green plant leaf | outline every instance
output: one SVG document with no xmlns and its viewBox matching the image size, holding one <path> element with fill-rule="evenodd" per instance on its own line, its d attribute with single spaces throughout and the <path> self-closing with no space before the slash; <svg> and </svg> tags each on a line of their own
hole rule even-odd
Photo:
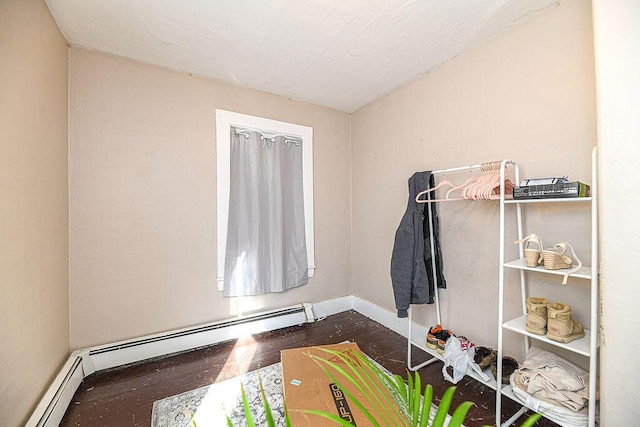
<svg viewBox="0 0 640 427">
<path fill-rule="evenodd" d="M 415 387 L 414 386 L 413 376 L 409 373 L 407 376 L 407 384 L 406 386 L 408 395 L 406 403 L 407 414 L 410 421 L 412 421 L 413 408 Z"/>
<path fill-rule="evenodd" d="M 245 416 L 247 423 L 248 426 L 255 426 L 254 421 L 250 409 L 246 393 L 242 384 L 242 382 L 240 385 L 243 404 Z"/>
<path fill-rule="evenodd" d="M 538 413 L 534 413 L 525 420 L 521 427 L 530 427 L 534 425 L 542 416 L 542 414 Z"/>
<path fill-rule="evenodd" d="M 465 401 L 458 406 L 454 412 L 450 421 L 449 427 L 460 427 L 466 418 L 467 414 L 471 407 L 475 406 L 474 402 Z"/>
<path fill-rule="evenodd" d="M 430 414 L 433 395 L 433 387 L 428 383 L 425 388 L 422 405 L 420 420 L 420 427 L 427 427 L 427 422 L 428 424 Z"/>
<path fill-rule="evenodd" d="M 380 421 L 386 425 L 403 426 L 408 426 L 408 420 L 401 414 L 394 410 L 399 406 L 391 394 L 391 389 L 386 385 L 393 382 L 387 373 L 383 372 L 377 364 L 363 354 L 357 354 L 355 355 L 359 362 L 359 366 L 355 367 L 351 365 L 352 369 L 359 371 L 365 379 L 364 383 L 372 395 L 367 394 L 368 397 L 373 396 L 373 399 L 368 399 L 373 405 L 377 412 L 380 413 L 380 407 L 384 413 L 383 417 Z M 385 378 L 390 383 L 384 382 Z"/>
<path fill-rule="evenodd" d="M 305 410 L 302 412 L 309 414 L 319 416 L 332 421 L 344 427 L 353 427 L 352 423 L 347 421 L 336 415 L 327 412 L 316 410 Z"/>
<path fill-rule="evenodd" d="M 364 404 L 344 389 L 338 380 L 329 374 L 332 379 L 341 389 L 345 394 L 361 411 L 372 423 L 381 423 L 387 425 L 400 425 L 407 426 L 408 422 L 401 414 L 393 409 L 398 405 L 387 388 L 380 385 L 381 376 L 386 376 L 376 364 L 363 355 L 354 355 L 359 363 L 354 364 L 352 359 L 345 357 L 343 353 L 328 349 L 320 349 L 325 352 L 335 356 L 343 362 L 346 369 L 328 360 L 311 355 L 309 356 L 328 374 L 327 368 L 331 368 L 343 376 L 347 381 L 354 385 L 372 406 L 373 411 L 366 410 Z"/>
<path fill-rule="evenodd" d="M 405 392 L 406 394 L 406 384 L 403 378 L 399 375 L 395 375 L 389 376 L 388 373 L 380 371 L 382 372 L 376 373 L 383 380 L 383 384 L 390 392 L 394 402 L 397 404 L 399 399 L 401 400 Z"/>
<path fill-rule="evenodd" d="M 267 427 L 276 427 L 276 426 L 270 406 L 266 397 L 260 375 L 259 377 L 259 383 L 260 391 L 266 417 L 267 425 Z"/>
<path fill-rule="evenodd" d="M 404 381 L 401 376 L 395 374 L 394 378 L 395 378 L 398 385 L 399 394 L 403 400 L 405 408 L 407 405 L 408 407 L 409 398 L 408 393 L 408 389 L 406 386 Z"/>
<path fill-rule="evenodd" d="M 411 402 L 410 412 L 412 421 L 412 426 L 417 426 L 419 418 L 421 406 L 422 391 L 421 386 L 421 380 L 420 375 L 416 371 L 414 379 L 414 386 L 413 399 Z M 411 375 L 408 376 L 411 377 Z"/>
<path fill-rule="evenodd" d="M 379 426 L 378 421 L 370 414 L 359 400 L 352 395 L 348 390 L 341 386 L 340 382 L 335 377 L 325 366 L 325 363 L 329 365 L 343 376 L 349 381 L 356 386 L 359 391 L 364 394 L 362 387 L 339 366 L 320 358 L 310 355 L 310 356 L 330 379 L 336 384 L 349 400 L 357 406 L 360 410 L 369 420 L 374 426 Z"/>
<path fill-rule="evenodd" d="M 378 421 L 383 424 L 398 426 L 399 420 L 405 421 L 397 413 L 391 410 L 395 406 L 395 402 L 390 395 L 389 390 L 380 386 L 380 376 L 374 363 L 362 354 L 355 354 L 358 363 L 354 364 L 341 353 L 337 355 L 345 364 L 348 370 L 356 376 L 354 377 L 348 376 L 347 379 L 352 383 L 360 385 L 364 385 L 364 388 L 359 388 L 378 416 Z M 407 425 L 403 421 L 402 425 Z"/>
<path fill-rule="evenodd" d="M 439 404 L 437 412 L 433 422 L 432 427 L 443 427 L 445 419 L 450 407 L 456 388 L 455 386 L 451 386 L 445 391 Z"/>
<path fill-rule="evenodd" d="M 395 425 L 399 423 L 404 426 L 408 426 L 409 419 L 409 414 L 405 407 L 398 401 L 401 389 L 403 393 L 407 390 L 404 380 L 398 375 L 392 375 L 387 371 L 383 370 L 378 364 L 362 354 L 356 355 L 361 361 L 362 365 L 367 367 L 364 371 L 366 375 L 376 387 L 375 387 L 382 399 L 376 399 L 379 404 L 388 412 L 389 417 L 393 420 Z M 399 414 L 391 409 L 396 407 L 401 410 L 402 414 Z M 372 380 L 372 376 L 382 384 L 381 388 L 377 382 Z"/>
<path fill-rule="evenodd" d="M 223 403 L 222 405 L 222 409 L 225 414 L 226 419 L 227 423 L 227 427 L 234 427 L 232 422 L 230 418 L 227 413 L 226 409 L 225 408 Z"/>
<path fill-rule="evenodd" d="M 185 408 L 181 411 L 186 417 L 187 417 L 191 426 L 192 427 L 197 427 L 196 423 L 194 419 L 194 414 L 189 410 Z"/>
</svg>

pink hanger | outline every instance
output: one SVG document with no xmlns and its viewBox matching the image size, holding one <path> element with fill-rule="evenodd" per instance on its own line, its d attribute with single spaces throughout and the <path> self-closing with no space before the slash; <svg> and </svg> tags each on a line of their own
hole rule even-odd
<svg viewBox="0 0 640 427">
<path fill-rule="evenodd" d="M 500 171 L 502 161 L 482 163 L 480 170 L 486 173 L 477 178 L 473 177 L 468 178 L 462 185 L 455 185 L 445 179 L 434 187 L 418 193 L 415 199 L 416 203 L 428 203 L 440 201 L 479 200 L 500 199 L 501 176 Z M 445 185 L 452 187 L 447 192 L 444 199 L 420 199 L 420 196 L 434 191 Z M 505 198 L 512 198 L 512 191 L 515 185 L 508 177 L 505 177 L 504 187 L 505 191 Z M 463 189 L 460 198 L 451 198 L 452 191 Z"/>
<path fill-rule="evenodd" d="M 464 190 L 465 188 L 466 187 L 475 182 L 478 178 L 472 176 L 466 180 L 462 185 L 456 186 L 452 188 L 446 193 L 445 198 L 444 200 L 449 201 L 454 201 L 465 200 L 465 198 L 464 197 L 456 198 L 450 198 L 450 195 L 453 191 L 461 189 Z"/>
<path fill-rule="evenodd" d="M 505 185 L 504 189 L 505 193 L 505 199 L 513 199 L 513 189 L 515 185 L 509 178 L 505 177 Z M 492 200 L 500 199 L 500 182 L 498 181 L 497 185 L 491 189 L 490 193 L 488 198 Z"/>
<path fill-rule="evenodd" d="M 488 179 L 477 191 L 475 199 L 480 199 L 485 200 L 490 198 L 491 193 L 495 187 L 500 185 L 500 174 L 494 169 L 492 169 Z"/>
<path fill-rule="evenodd" d="M 445 185 L 452 186 L 452 187 L 455 185 L 450 182 L 446 180 L 444 180 L 438 184 L 434 187 L 423 191 L 417 194 L 414 200 L 418 203 L 428 203 L 431 201 L 428 199 L 420 199 L 420 195 L 421 196 L 430 192 L 432 192 Z"/>
<path fill-rule="evenodd" d="M 481 176 L 474 182 L 470 185 L 464 188 L 461 196 L 465 199 L 477 199 L 478 192 L 482 186 L 488 182 L 491 176 L 486 174 Z"/>
</svg>

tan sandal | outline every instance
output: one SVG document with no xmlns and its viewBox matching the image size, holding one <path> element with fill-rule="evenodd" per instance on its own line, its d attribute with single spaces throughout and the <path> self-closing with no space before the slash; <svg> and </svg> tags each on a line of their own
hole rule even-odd
<svg viewBox="0 0 640 427">
<path fill-rule="evenodd" d="M 515 241 L 515 243 L 525 243 L 524 253 L 526 266 L 534 268 L 541 264 L 543 262 L 542 251 L 543 246 L 540 238 L 535 234 L 531 234 L 520 240 Z M 538 245 L 538 249 L 529 248 L 529 244 L 533 242 Z"/>
<path fill-rule="evenodd" d="M 564 275 L 562 284 L 566 285 L 569 275 L 579 270 L 582 266 L 581 260 L 577 257 L 573 248 L 568 242 L 560 242 L 552 248 L 542 250 L 543 261 L 545 269 L 552 270 L 567 269 L 572 268 L 573 262 L 571 258 L 565 254 L 567 249 L 571 249 L 571 253 L 577 262 L 577 266 Z"/>
</svg>

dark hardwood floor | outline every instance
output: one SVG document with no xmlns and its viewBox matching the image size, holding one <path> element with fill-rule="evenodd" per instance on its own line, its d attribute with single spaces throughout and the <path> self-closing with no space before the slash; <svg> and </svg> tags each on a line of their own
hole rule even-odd
<svg viewBox="0 0 640 427">
<path fill-rule="evenodd" d="M 406 377 L 407 342 L 405 338 L 354 311 L 349 311 L 328 317 L 317 322 L 260 334 L 138 364 L 92 374 L 84 380 L 78 389 L 62 421 L 61 426 L 85 426 L 89 427 L 112 426 L 150 426 L 153 401 L 236 376 L 280 361 L 280 349 L 339 343 L 346 340 L 357 342 L 362 350 L 392 372 Z M 454 406 L 466 400 L 473 401 L 476 405 L 469 413 L 464 424 L 469 427 L 495 424 L 495 391 L 466 376 L 457 386 Z M 444 380 L 441 373 L 442 363 L 436 362 L 420 370 L 420 376 L 434 387 L 434 396 L 441 396 L 451 384 Z M 520 407 L 507 398 L 503 398 L 503 413 L 513 414 Z M 426 355 L 417 350 L 415 354 L 416 364 L 425 359 Z M 553 422 L 543 419 L 535 425 L 544 426 L 556 426 Z M 523 417 L 515 425 L 522 423 Z"/>
</svg>

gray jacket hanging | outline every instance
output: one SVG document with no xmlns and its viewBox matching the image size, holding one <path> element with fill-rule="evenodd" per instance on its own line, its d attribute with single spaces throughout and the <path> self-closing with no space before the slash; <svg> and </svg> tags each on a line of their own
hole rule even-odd
<svg viewBox="0 0 640 427">
<path fill-rule="evenodd" d="M 391 261 L 391 277 L 398 317 L 403 318 L 408 316 L 407 310 L 410 304 L 430 304 L 434 302 L 433 296 L 435 291 L 434 281 L 432 271 L 430 228 L 433 227 L 434 245 L 438 287 L 445 288 L 446 284 L 442 267 L 442 256 L 438 237 L 439 231 L 439 222 L 435 204 L 432 203 L 432 224 L 425 220 L 428 214 L 426 204 L 416 203 L 415 198 L 419 192 L 434 186 L 434 180 L 430 171 L 417 172 L 408 180 L 409 190 L 409 198 L 406 210 L 396 231 Z"/>
</svg>

